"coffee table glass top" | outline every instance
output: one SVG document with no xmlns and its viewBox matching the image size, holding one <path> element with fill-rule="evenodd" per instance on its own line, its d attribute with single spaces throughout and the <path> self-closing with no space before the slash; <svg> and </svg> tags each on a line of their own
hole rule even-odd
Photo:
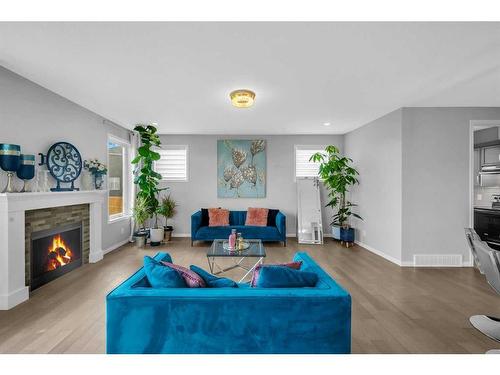
<svg viewBox="0 0 500 375">
<path fill-rule="evenodd" d="M 249 243 L 249 247 L 244 250 L 235 250 L 231 251 L 224 248 L 223 243 L 229 241 L 226 239 L 217 239 L 213 241 L 213 242 L 207 253 L 207 257 L 266 257 L 265 249 L 260 239 L 245 239 L 244 241 Z"/>
</svg>

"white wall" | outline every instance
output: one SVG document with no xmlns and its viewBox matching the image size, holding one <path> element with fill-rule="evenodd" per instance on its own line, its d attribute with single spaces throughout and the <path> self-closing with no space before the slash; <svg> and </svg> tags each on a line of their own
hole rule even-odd
<svg viewBox="0 0 500 375">
<path fill-rule="evenodd" d="M 279 136 L 257 136 L 233 135 L 229 136 L 201 135 L 161 135 L 162 144 L 189 145 L 189 182 L 167 182 L 163 184 L 169 186 L 172 196 L 179 204 L 178 213 L 172 222 L 174 226 L 174 235 L 190 235 L 190 220 L 191 214 L 203 207 L 223 207 L 236 210 L 245 210 L 251 206 L 273 208 L 283 210 L 287 217 L 287 233 L 291 235 L 296 233 L 296 185 L 294 181 L 294 145 L 322 145 L 333 144 L 343 150 L 343 136 L 328 135 L 318 136 L 299 135 Z M 261 138 L 267 140 L 267 148 L 266 197 L 258 199 L 217 199 L 217 139 L 250 139 Z M 331 211 L 324 209 L 323 214 L 325 233 L 329 232 L 328 226 L 330 222 Z M 323 188 L 321 201 L 325 203 L 325 192 Z"/>
<path fill-rule="evenodd" d="M 364 220 L 353 219 L 352 224 L 356 229 L 356 237 L 360 244 L 394 262 L 399 264 L 401 260 L 402 230 L 402 141 L 401 126 L 402 110 L 396 110 L 356 130 L 345 135 L 345 151 L 347 156 L 353 159 L 353 164 L 360 173 L 359 180 L 361 184 L 351 187 L 350 200 L 359 205 L 358 212 Z"/>
<path fill-rule="evenodd" d="M 103 118 L 92 112 L 0 66 L 0 143 L 14 143 L 22 146 L 22 152 L 32 154 L 45 153 L 52 144 L 58 141 L 67 141 L 78 147 L 83 159 L 96 158 L 106 162 L 106 152 L 107 133 L 111 133 L 123 138 L 127 138 L 127 130 L 103 124 Z M 105 204 L 103 218 L 103 241 L 102 245 L 104 250 L 127 239 L 129 234 L 130 220 L 125 220 L 109 225 L 107 221 L 107 206 Z M 0 186 L 4 187 L 6 174 L 2 172 L 0 178 Z M 18 186 L 22 185 L 17 181 Z"/>
<path fill-rule="evenodd" d="M 465 262 L 470 262 L 468 249 L 464 237 L 463 228 L 469 225 L 469 177 L 469 154 L 470 120 L 500 120 L 500 108 L 464 108 L 403 108 L 403 247 L 402 260 L 404 264 L 412 263 L 414 254 L 462 254 Z"/>
</svg>

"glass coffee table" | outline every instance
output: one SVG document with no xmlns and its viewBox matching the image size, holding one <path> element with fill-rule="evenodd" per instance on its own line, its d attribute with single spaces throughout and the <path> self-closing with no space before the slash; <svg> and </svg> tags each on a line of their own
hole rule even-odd
<svg viewBox="0 0 500 375">
<path fill-rule="evenodd" d="M 231 250 L 227 249 L 228 240 L 216 239 L 213 242 L 207 253 L 207 258 L 211 274 L 217 275 L 236 268 L 240 268 L 247 272 L 244 275 L 239 281 L 241 283 L 251 274 L 257 265 L 262 264 L 263 260 L 266 256 L 265 249 L 260 239 L 245 239 L 244 242 L 249 246 L 243 250 Z M 234 263 L 228 267 L 223 267 L 216 262 L 223 258 L 230 258 Z M 244 264 L 245 259 L 252 259 L 250 266 Z"/>
</svg>

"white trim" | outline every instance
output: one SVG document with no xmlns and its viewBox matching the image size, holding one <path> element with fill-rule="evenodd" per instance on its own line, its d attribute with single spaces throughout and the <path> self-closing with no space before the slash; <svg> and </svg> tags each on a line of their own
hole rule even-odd
<svg viewBox="0 0 500 375">
<path fill-rule="evenodd" d="M 469 228 L 474 228 L 474 203 L 475 199 L 474 194 L 474 178 L 475 180 L 474 171 L 474 127 L 483 127 L 500 126 L 500 120 L 471 120 L 469 127 L 469 195 L 469 219 L 468 217 Z M 463 262 L 463 265 L 469 267 L 473 267 L 473 257 L 470 249 L 465 240 L 466 254 L 470 254 L 468 260 Z"/>
<path fill-rule="evenodd" d="M 370 246 L 360 241 L 355 241 L 356 244 L 365 249 L 399 266 L 406 266 L 406 265 L 402 263 L 402 261 L 395 258 L 389 255 L 385 254 L 385 253 Z"/>
<path fill-rule="evenodd" d="M 113 251 L 130 242 L 128 238 L 127 239 L 119 242 L 107 248 L 102 251 L 103 255 L 105 255 Z"/>
<path fill-rule="evenodd" d="M 184 238 L 187 237 L 191 237 L 191 234 L 189 233 L 176 233 L 174 230 L 172 233 L 172 237 L 180 237 Z"/>
<path fill-rule="evenodd" d="M 117 214 L 113 215 L 108 215 L 108 224 L 113 224 L 122 221 L 130 220 L 132 216 L 131 214 Z"/>
<path fill-rule="evenodd" d="M 108 177 L 106 183 L 107 198 L 106 202 L 107 216 L 108 225 L 124 219 L 129 219 L 130 217 L 131 206 L 129 190 L 132 183 L 132 167 L 130 163 L 132 159 L 131 150 L 131 144 L 130 142 L 111 133 L 108 132 L 106 142 L 106 154 L 108 173 Z M 109 215 L 109 199 L 110 195 L 109 184 L 109 169 L 110 165 L 109 160 L 108 142 L 110 141 L 123 147 L 122 180 L 122 186 L 123 212 L 119 214 Z"/>
<path fill-rule="evenodd" d="M 0 310 L 8 310 L 25 301 L 29 299 L 29 288 L 25 286 L 7 295 L 0 295 Z"/>
</svg>

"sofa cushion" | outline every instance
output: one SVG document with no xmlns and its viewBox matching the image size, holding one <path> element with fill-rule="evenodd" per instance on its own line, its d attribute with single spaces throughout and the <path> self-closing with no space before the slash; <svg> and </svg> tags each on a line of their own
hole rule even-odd
<svg viewBox="0 0 500 375">
<path fill-rule="evenodd" d="M 189 288 L 203 288 L 207 286 L 203 278 L 193 271 L 182 266 L 173 264 L 173 263 L 162 261 L 161 263 L 168 267 L 169 267 L 177 271 L 182 277 Z"/>
<path fill-rule="evenodd" d="M 282 266 L 267 266 L 261 268 L 259 277 L 257 283 L 257 288 L 291 288 L 310 287 L 314 287 L 318 280 L 318 275 L 313 272 L 302 271 Z"/>
<path fill-rule="evenodd" d="M 268 211 L 267 222 L 267 226 L 276 226 L 276 217 L 279 212 L 279 210 L 277 209 L 269 209 Z"/>
<path fill-rule="evenodd" d="M 247 213 L 245 225 L 248 226 L 256 226 L 263 227 L 267 226 L 268 209 L 266 208 L 255 208 L 249 207 L 247 211 Z"/>
<path fill-rule="evenodd" d="M 204 227 L 199 228 L 196 234 L 196 239 L 203 240 L 226 239 L 231 233 L 231 229 L 236 229 L 237 232 L 242 233 L 243 238 L 254 239 L 258 239 L 272 241 L 280 241 L 280 233 L 276 227 L 268 227 L 246 226 L 242 225 L 238 226 L 230 225 L 232 226 Z"/>
<path fill-rule="evenodd" d="M 220 226 L 228 226 L 229 224 L 229 210 L 225 209 L 217 208 L 210 208 L 208 209 L 209 217 L 209 227 Z"/>
<path fill-rule="evenodd" d="M 208 209 L 204 208 L 202 208 L 201 211 L 201 219 L 200 226 L 208 226 L 209 224 L 209 218 Z"/>
<path fill-rule="evenodd" d="M 297 270 L 301 269 L 302 263 L 302 261 L 294 261 L 294 262 L 278 264 L 260 264 L 255 267 L 250 284 L 250 286 L 254 287 L 258 286 L 257 285 L 260 274 L 261 269 L 265 267 L 271 266 L 289 268 Z"/>
<path fill-rule="evenodd" d="M 228 278 L 222 277 L 218 277 L 214 275 L 195 265 L 191 265 L 190 270 L 194 272 L 200 276 L 205 282 L 208 287 L 213 288 L 238 287 L 238 284 L 234 281 Z"/>
<path fill-rule="evenodd" d="M 159 261 L 152 258 L 148 256 L 144 256 L 144 271 L 146 275 L 150 285 L 154 288 L 181 288 L 186 287 L 186 283 L 182 277 L 177 271 L 172 268 L 166 266 Z"/>
</svg>

